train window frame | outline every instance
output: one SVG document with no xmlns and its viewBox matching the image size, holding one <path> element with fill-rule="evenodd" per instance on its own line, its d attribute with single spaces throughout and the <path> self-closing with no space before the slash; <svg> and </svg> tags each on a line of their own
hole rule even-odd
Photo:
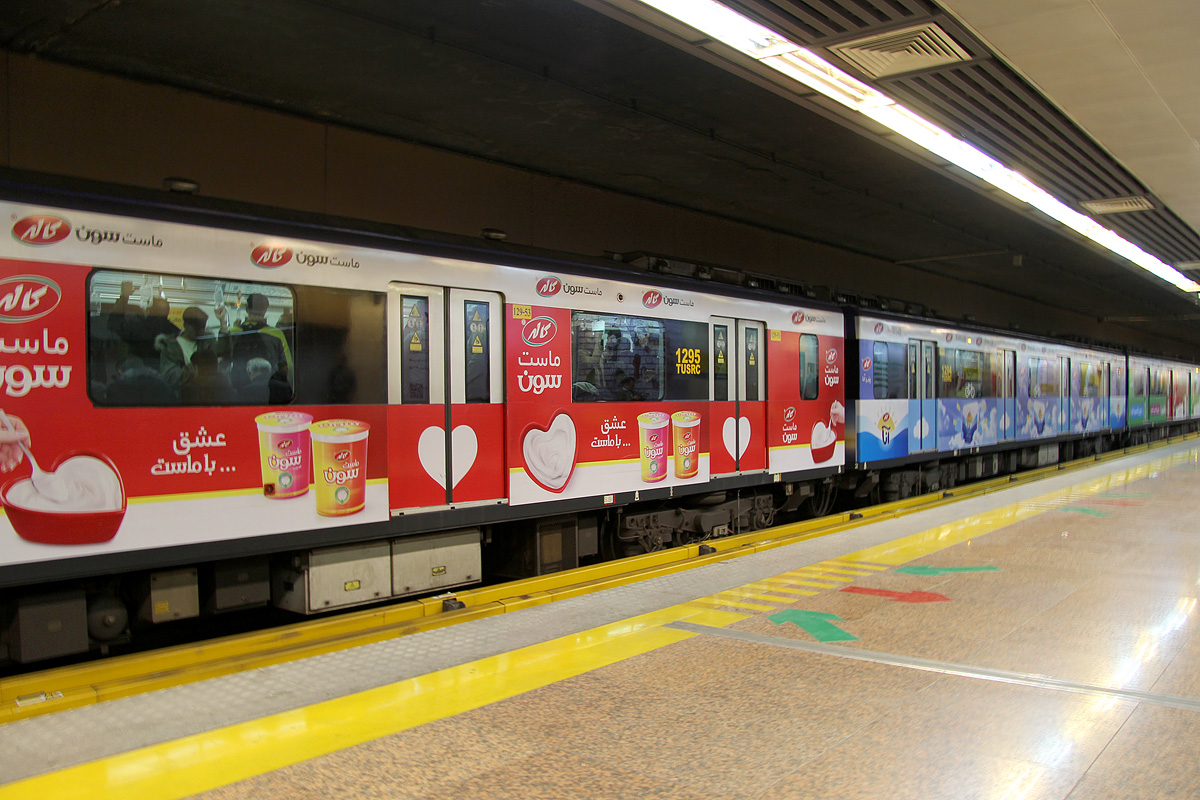
<svg viewBox="0 0 1200 800">
<path fill-rule="evenodd" d="M 819 370 L 819 341 L 816 334 L 801 334 L 798 352 L 798 364 L 799 396 L 802 401 L 810 401 L 819 399 L 820 387 L 818 374 Z M 811 381 L 806 378 L 806 355 L 811 356 L 812 372 Z"/>
<path fill-rule="evenodd" d="M 911 392 L 910 385 L 913 367 L 909 363 L 909 346 L 904 343 L 876 341 L 872 345 L 873 375 L 874 379 L 871 387 L 873 399 L 909 399 Z M 901 371 L 897 371 L 892 365 L 898 361 Z M 879 392 L 882 375 L 883 395 Z M 899 380 L 893 381 L 899 375 Z"/>
<path fill-rule="evenodd" d="M 589 403 L 630 402 L 659 402 L 666 399 L 667 320 L 624 314 L 571 310 L 572 401 Z M 609 343 L 614 331 L 619 334 L 611 352 Z M 643 356 L 651 360 L 647 367 L 641 360 Z M 579 348 L 590 346 L 589 352 L 584 353 Z M 708 389 L 706 384 L 703 395 L 707 398 Z M 624 357 L 628 353 L 628 365 Z"/>
<path fill-rule="evenodd" d="M 90 271 L 85 282 L 87 346 L 87 395 L 94 408 L 284 407 L 290 405 L 347 405 L 386 403 L 386 319 L 382 292 L 146 270 L 99 267 Z M 345 308 L 344 319 L 362 321 L 361 304 L 379 305 L 379 314 L 361 324 L 341 327 L 342 340 L 329 340 L 322 314 L 305 323 L 300 308 L 319 309 L 334 299 Z M 178 341 L 184 330 L 171 319 L 184 317 L 193 306 L 203 313 L 204 331 L 190 339 L 204 343 L 188 353 Z M 174 332 L 154 321 L 160 333 L 147 337 L 154 327 L 134 325 L 136 319 L 149 320 L 145 312 L 157 296 L 169 303 L 167 315 L 157 314 Z M 240 328 L 252 311 L 266 315 L 263 328 L 255 328 L 263 338 L 251 342 Z M 211 371 L 202 381 L 191 383 L 196 373 L 192 360 L 199 351 L 213 353 Z M 355 336 L 371 338 L 377 329 L 383 348 L 349 346 Z M 372 377 L 360 381 L 354 367 L 373 369 Z M 140 294 L 141 314 L 132 311 L 133 293 Z M 122 382 L 122 398 L 114 399 L 108 392 Z M 267 301 L 265 310 L 253 296 L 262 295 Z M 239 343 L 255 345 L 238 355 Z M 265 362 L 265 368 L 255 370 L 254 360 Z M 200 314 L 191 314 L 194 326 L 199 324 Z M 225 322 L 215 309 L 224 308 Z M 140 358 L 140 369 L 130 358 Z"/>
<path fill-rule="evenodd" d="M 1050 399 L 1059 398 L 1061 389 L 1059 382 L 1059 367 L 1057 359 L 1032 357 L 1028 361 L 1030 378 L 1029 383 L 1029 395 L 1031 399 Z M 1052 379 L 1053 391 L 1045 394 L 1045 387 L 1052 385 L 1041 379 L 1041 373 L 1042 365 L 1045 365 L 1048 377 Z M 1038 393 L 1034 394 L 1034 385 L 1038 386 Z"/>
</svg>

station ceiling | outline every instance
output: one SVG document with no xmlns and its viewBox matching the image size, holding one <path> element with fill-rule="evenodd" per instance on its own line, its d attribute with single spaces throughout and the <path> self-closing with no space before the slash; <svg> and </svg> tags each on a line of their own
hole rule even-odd
<svg viewBox="0 0 1200 800">
<path fill-rule="evenodd" d="M 713 55 L 703 41 L 663 33 L 630 15 L 628 0 L 6 0 L 0 11 L 0 45 L 12 51 L 323 120 L 742 221 L 1125 325 L 1140 326 L 1185 344 L 1200 342 L 1200 315 L 1194 300 L 1044 218 L 1001 200 L 953 171 L 930 163 L 872 129 L 846 120 L 817 96 L 794 95 Z M 926 0 L 743 0 L 730 4 L 811 48 L 1039 183 L 1066 203 L 1144 196 L 1152 209 L 1104 216 L 1103 223 L 1171 265 L 1200 262 L 1200 212 L 1188 175 L 1200 145 L 1186 133 L 1197 121 L 1194 95 L 1165 58 L 1149 70 L 1155 29 L 1177 42 L 1180 29 L 1189 30 L 1193 47 L 1200 25 L 1191 0 L 1163 0 L 1178 16 L 1155 14 L 1153 25 L 1134 21 L 1138 0 L 945 0 L 957 14 Z M 1118 49 L 1130 56 L 1123 92 L 1156 94 L 1158 118 L 1143 107 L 1139 121 L 1155 120 L 1163 150 L 1151 151 L 1142 132 L 1104 112 L 1104 96 L 1083 85 L 1090 71 L 1112 86 L 1116 75 L 1070 57 L 1048 58 L 1045 25 L 1083 25 L 1044 14 L 1074 6 L 1099 13 L 1115 40 L 1072 40 L 1078 49 L 1095 44 L 1115 64 Z M 947 37 L 959 52 L 941 63 L 893 64 L 896 37 Z M 679 253 L 680 259 L 704 260 L 704 253 Z M 1162 169 L 1168 150 L 1181 161 Z M 1153 176 L 1152 187 L 1130 167 Z"/>
</svg>

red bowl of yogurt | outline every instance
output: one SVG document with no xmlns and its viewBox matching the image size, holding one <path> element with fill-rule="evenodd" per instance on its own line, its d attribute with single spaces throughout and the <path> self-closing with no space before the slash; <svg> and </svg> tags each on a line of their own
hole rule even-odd
<svg viewBox="0 0 1200 800">
<path fill-rule="evenodd" d="M 89 544 L 106 542 L 114 538 L 122 522 L 127 506 L 125 490 L 118 470 L 106 455 L 74 450 L 62 456 L 49 471 L 66 486 L 67 498 L 61 502 L 39 495 L 28 476 L 10 479 L 0 490 L 0 496 L 7 516 L 14 530 L 24 540 L 46 544 Z"/>
<path fill-rule="evenodd" d="M 811 440 L 811 455 L 814 463 L 821 463 L 830 459 L 834 454 L 837 442 L 837 436 L 835 430 L 829 427 L 824 422 L 817 422 L 813 429 Z"/>
</svg>

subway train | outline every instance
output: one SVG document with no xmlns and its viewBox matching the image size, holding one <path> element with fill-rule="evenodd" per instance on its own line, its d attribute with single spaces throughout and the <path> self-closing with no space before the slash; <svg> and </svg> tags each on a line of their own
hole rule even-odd
<svg viewBox="0 0 1200 800">
<path fill-rule="evenodd" d="M 1200 368 L 1194 365 L 825 302 L 708 270 L 660 260 L 605 266 L 477 242 L 428 243 L 366 226 L 355 230 L 179 207 L 81 201 L 49 205 L 16 196 L 0 201 L 9 234 L 0 240 L 0 660 L 23 664 L 107 649 L 172 622 L 261 607 L 312 614 L 534 574 L 763 528 L 781 519 L 829 513 L 837 504 L 878 502 L 1098 452 L 1129 441 L 1195 429 L 1200 415 Z"/>
</svg>

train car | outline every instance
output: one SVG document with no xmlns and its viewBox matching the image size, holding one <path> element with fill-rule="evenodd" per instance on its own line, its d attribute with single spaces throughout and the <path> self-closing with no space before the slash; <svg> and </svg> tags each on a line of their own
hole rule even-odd
<svg viewBox="0 0 1200 800">
<path fill-rule="evenodd" d="M 573 566 L 602 550 L 646 550 L 769 525 L 777 511 L 819 491 L 845 467 L 843 317 L 835 308 L 733 288 L 495 253 L 408 248 L 387 237 L 256 223 L 243 229 L 216 226 L 202 213 L 166 220 L 12 202 L 0 203 L 11 234 L 0 241 L 0 499 L 0 580 L 8 657 L 21 663 L 82 651 L 128 636 L 127 618 L 154 623 L 265 604 L 311 613 L 475 583 L 488 563 L 495 575 L 530 575 Z"/>
<path fill-rule="evenodd" d="M 1124 354 L 924 320 L 863 313 L 853 319 L 849 346 L 859 359 L 855 412 L 847 436 L 851 451 L 848 458 L 860 475 L 859 494 L 879 485 L 883 497 L 894 498 L 953 485 L 960 480 L 1039 466 L 1108 447 L 1114 433 L 1125 428 Z"/>
<path fill-rule="evenodd" d="M 1130 429 L 1143 436 L 1156 426 L 1176 425 L 1200 418 L 1200 367 L 1182 362 L 1140 355 L 1129 355 L 1129 405 L 1128 422 Z"/>
</svg>

